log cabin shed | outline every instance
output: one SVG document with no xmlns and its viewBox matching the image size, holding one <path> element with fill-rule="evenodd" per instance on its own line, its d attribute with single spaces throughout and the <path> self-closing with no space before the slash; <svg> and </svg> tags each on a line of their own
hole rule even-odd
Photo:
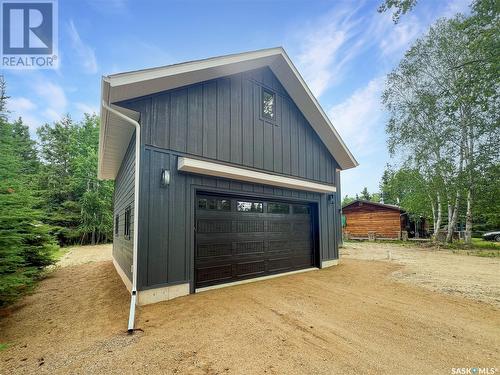
<svg viewBox="0 0 500 375">
<path fill-rule="evenodd" d="M 342 211 L 344 218 L 343 229 L 343 233 L 346 238 L 353 239 L 369 239 L 371 233 L 374 239 L 401 239 L 404 231 L 409 238 L 423 238 L 428 236 L 428 223 L 424 217 L 411 217 L 407 211 L 396 205 L 380 203 L 363 200 L 358 199 L 348 204 L 343 206 Z"/>
<path fill-rule="evenodd" d="M 102 77 L 101 120 L 98 173 L 99 179 L 115 179 L 113 261 L 117 271 L 131 293 L 131 320 L 135 304 L 153 303 L 196 292 L 222 284 L 227 285 L 244 280 L 336 265 L 338 260 L 338 245 L 341 240 L 340 193 L 340 171 L 355 167 L 357 163 L 282 47 L 272 48 L 155 68 L 110 75 Z"/>
<path fill-rule="evenodd" d="M 375 238 L 390 239 L 401 239 L 401 234 L 404 211 L 398 206 L 362 200 L 356 200 L 342 207 L 342 213 L 345 217 L 343 230 L 345 238 L 354 239 L 368 239 L 371 232 Z"/>
</svg>

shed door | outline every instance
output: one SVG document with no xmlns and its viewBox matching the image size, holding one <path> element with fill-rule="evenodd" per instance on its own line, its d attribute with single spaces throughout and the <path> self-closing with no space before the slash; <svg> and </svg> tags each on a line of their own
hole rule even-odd
<svg viewBox="0 0 500 375">
<path fill-rule="evenodd" d="M 307 268 L 315 264 L 313 232 L 312 207 L 308 204 L 251 199 L 199 194 L 196 199 L 195 266 L 195 287 L 199 288 L 207 286 Z"/>
</svg>

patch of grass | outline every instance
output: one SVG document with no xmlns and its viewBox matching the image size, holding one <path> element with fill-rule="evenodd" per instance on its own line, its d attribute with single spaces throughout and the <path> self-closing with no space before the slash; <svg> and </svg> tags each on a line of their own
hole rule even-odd
<svg viewBox="0 0 500 375">
<path fill-rule="evenodd" d="M 486 241 L 480 238 L 472 238 L 472 243 L 473 247 L 478 248 L 485 249 L 489 249 L 500 250 L 500 243 L 498 242 L 490 241 Z"/>
<path fill-rule="evenodd" d="M 0 352 L 8 348 L 9 345 L 5 343 L 0 343 Z"/>
<path fill-rule="evenodd" d="M 64 255 L 68 253 L 70 249 L 74 247 L 75 246 L 70 246 L 72 247 L 59 247 L 57 251 L 55 252 L 53 256 L 56 262 L 60 260 Z"/>
<path fill-rule="evenodd" d="M 471 249 L 453 249 L 451 250 L 453 254 L 464 255 L 476 256 L 481 257 L 495 258 L 500 257 L 500 250 L 481 250 L 475 249 L 469 248 Z"/>
<path fill-rule="evenodd" d="M 477 256 L 482 257 L 488 257 L 493 258 L 500 257 L 500 243 L 490 241 L 486 241 L 480 238 L 472 238 L 472 244 L 466 244 L 462 241 L 457 241 L 451 244 L 445 244 L 444 247 L 452 250 L 452 252 L 456 254 Z"/>
<path fill-rule="evenodd" d="M 491 241 L 486 241 L 482 239 L 478 238 L 472 238 L 472 244 L 466 244 L 463 240 L 456 241 L 450 244 L 442 244 L 443 248 L 462 250 L 493 250 L 500 251 L 500 243 L 495 242 Z"/>
<path fill-rule="evenodd" d="M 349 243 L 353 244 L 358 243 L 364 243 L 368 244 L 372 243 L 383 244 L 392 244 L 401 246 L 406 247 L 422 247 L 426 248 L 434 246 L 435 244 L 429 240 L 425 241 L 416 241 L 408 240 L 410 241 L 396 240 L 376 240 L 371 242 L 367 240 L 363 240 L 349 239 L 350 240 L 346 240 L 342 241 L 345 243 Z"/>
<path fill-rule="evenodd" d="M 481 251 L 477 251 L 475 255 L 481 257 L 492 257 L 490 258 L 500 257 L 500 250 L 495 250 L 491 251 L 479 250 Z"/>
</svg>

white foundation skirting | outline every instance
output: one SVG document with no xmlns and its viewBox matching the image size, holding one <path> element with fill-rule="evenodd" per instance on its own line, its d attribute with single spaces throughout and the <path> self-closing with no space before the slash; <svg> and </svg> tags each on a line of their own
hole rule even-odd
<svg viewBox="0 0 500 375">
<path fill-rule="evenodd" d="M 180 284 L 151 289 L 138 291 L 138 296 L 137 303 L 139 306 L 156 303 L 173 299 L 179 297 L 187 295 L 190 293 L 190 288 L 189 283 Z"/>
<path fill-rule="evenodd" d="M 128 291 L 131 293 L 132 288 L 132 284 L 131 282 L 121 267 L 115 259 L 113 257 L 113 264 L 118 274 L 124 283 Z"/>
<path fill-rule="evenodd" d="M 322 268 L 325 268 L 338 265 L 339 260 L 337 259 L 333 260 L 329 260 L 325 261 L 322 262 Z"/>
</svg>

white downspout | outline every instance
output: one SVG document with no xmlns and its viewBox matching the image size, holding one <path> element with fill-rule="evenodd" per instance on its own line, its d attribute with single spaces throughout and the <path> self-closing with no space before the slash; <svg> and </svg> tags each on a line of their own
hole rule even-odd
<svg viewBox="0 0 500 375">
<path fill-rule="evenodd" d="M 134 190 L 134 220 L 133 227 L 134 231 L 133 236 L 133 254 L 132 277 L 132 282 L 131 299 L 128 326 L 128 333 L 133 333 L 134 329 L 135 311 L 137 292 L 137 271 L 138 237 L 139 200 L 140 162 L 140 124 L 136 121 L 123 114 L 109 106 L 105 101 L 101 101 L 104 108 L 127 122 L 135 127 L 136 132 L 135 143 L 135 167 Z"/>
</svg>

